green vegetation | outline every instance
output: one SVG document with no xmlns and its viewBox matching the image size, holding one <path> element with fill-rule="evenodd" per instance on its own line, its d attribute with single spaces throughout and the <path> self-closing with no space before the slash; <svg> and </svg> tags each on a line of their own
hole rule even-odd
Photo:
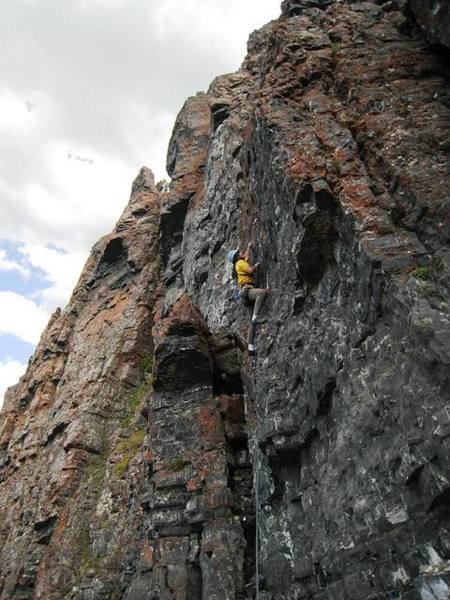
<svg viewBox="0 0 450 600">
<path fill-rule="evenodd" d="M 140 368 L 142 374 L 143 380 L 130 394 L 127 404 L 126 414 L 119 423 L 123 427 L 129 427 L 135 416 L 136 411 L 147 392 L 149 391 L 153 383 L 152 375 L 153 365 L 153 355 L 148 354 L 143 357 Z"/>
<path fill-rule="evenodd" d="M 414 268 L 411 272 L 411 276 L 412 275 L 417 278 L 425 281 L 430 279 L 431 277 L 431 271 L 429 267 L 416 267 L 418 268 Z"/>
<path fill-rule="evenodd" d="M 331 46 L 331 55 L 334 59 L 341 50 L 341 45 L 338 43 L 333 43 Z"/>
<path fill-rule="evenodd" d="M 128 430 L 131 434 L 126 438 L 121 438 L 114 448 L 110 448 L 108 438 L 112 433 L 111 427 L 98 433 L 101 437 L 101 449 L 99 453 L 90 455 L 89 460 L 85 467 L 86 493 L 94 505 L 102 493 L 109 464 L 114 475 L 120 478 L 125 474 L 131 461 L 141 449 L 146 435 L 146 429 L 143 425 L 144 421 L 140 419 L 135 421 L 137 411 L 146 394 L 151 390 L 152 383 L 153 355 L 149 354 L 143 357 L 140 367 L 142 381 L 127 395 L 126 402 L 125 415 L 116 421 L 116 427 Z M 91 570 L 97 572 L 102 565 L 103 561 L 102 557 L 96 556 L 92 547 L 89 526 L 86 522 L 79 533 L 80 555 L 80 568 L 76 584 L 79 585 L 81 581 Z M 96 522 L 101 529 L 107 528 L 109 521 L 108 516 L 104 516 L 103 521 L 97 517 Z M 112 465 L 108 459 L 113 454 L 120 459 Z"/>
<path fill-rule="evenodd" d="M 130 395 L 127 405 L 127 412 L 125 416 L 121 419 L 120 424 L 123 427 L 128 427 L 131 423 L 135 415 L 137 409 L 147 390 L 147 382 L 143 382 L 134 389 Z"/>
<path fill-rule="evenodd" d="M 184 469 L 184 468 L 188 463 L 180 457 L 177 457 L 176 459 L 171 462 L 168 466 L 169 470 L 175 473 L 180 471 Z"/>
<path fill-rule="evenodd" d="M 95 571 L 100 562 L 100 557 L 95 557 L 91 555 L 90 548 L 90 541 L 88 535 L 87 542 L 83 544 L 81 559 L 80 569 L 80 573 L 84 574 L 93 568 Z"/>
<path fill-rule="evenodd" d="M 140 367 L 143 381 L 130 393 L 128 398 L 125 416 L 119 421 L 119 425 L 123 428 L 131 430 L 131 435 L 127 438 L 119 442 L 114 449 L 114 453 L 122 455 L 119 461 L 114 464 L 113 471 L 119 477 L 123 476 L 127 470 L 130 462 L 139 451 L 143 444 L 146 432 L 142 425 L 143 420 L 134 422 L 138 408 L 145 396 L 151 389 L 153 382 L 152 378 L 153 364 L 153 354 L 148 354 L 143 357 Z"/>
<path fill-rule="evenodd" d="M 141 448 L 145 438 L 145 431 L 141 429 L 136 429 L 129 438 L 127 438 L 117 444 L 115 451 L 123 456 L 114 466 L 113 470 L 116 475 L 121 476 L 127 471 L 130 462 L 139 451 Z"/>
<path fill-rule="evenodd" d="M 143 357 L 143 359 L 141 365 L 141 370 L 144 376 L 145 377 L 150 374 L 152 373 L 153 365 L 153 356 L 152 354 L 148 354 Z"/>
<path fill-rule="evenodd" d="M 159 180 L 156 184 L 156 187 L 159 192 L 166 193 L 170 188 L 170 182 L 165 179 L 161 179 L 163 180 Z"/>
<path fill-rule="evenodd" d="M 87 476 L 88 480 L 88 485 L 91 490 L 96 493 L 99 494 L 102 488 L 102 487 L 106 472 L 107 460 L 107 455 L 99 455 L 94 458 L 86 467 L 85 472 Z"/>
<path fill-rule="evenodd" d="M 106 442 L 102 444 L 102 450 L 101 454 L 95 455 L 85 469 L 88 489 L 87 494 L 93 499 L 98 499 L 102 491 L 107 468 L 108 450 Z M 81 553 L 80 576 L 85 574 L 92 569 L 97 570 L 101 559 L 92 555 L 89 528 L 88 522 L 85 522 L 81 534 Z M 102 442 L 104 438 L 104 434 L 102 431 Z"/>
<path fill-rule="evenodd" d="M 106 430 L 103 428 L 99 434 L 101 440 L 100 453 L 91 455 L 90 461 L 85 468 L 85 472 L 89 489 L 96 495 L 100 493 L 102 486 L 105 477 L 109 452 Z"/>
</svg>

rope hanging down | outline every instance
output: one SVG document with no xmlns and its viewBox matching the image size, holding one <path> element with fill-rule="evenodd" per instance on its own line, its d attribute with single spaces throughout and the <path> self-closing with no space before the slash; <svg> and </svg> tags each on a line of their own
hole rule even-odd
<svg viewBox="0 0 450 600">
<path fill-rule="evenodd" d="M 255 456 L 255 564 L 256 586 L 256 592 L 255 599 L 259 600 L 260 597 L 259 592 L 259 472 L 258 449 L 258 441 L 256 445 Z"/>
</svg>

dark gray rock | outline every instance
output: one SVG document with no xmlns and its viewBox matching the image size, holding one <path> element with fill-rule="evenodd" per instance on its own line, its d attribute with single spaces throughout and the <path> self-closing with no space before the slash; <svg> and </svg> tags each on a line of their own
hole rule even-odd
<svg viewBox="0 0 450 600">
<path fill-rule="evenodd" d="M 290 17 L 300 15 L 305 9 L 310 8 L 319 8 L 323 9 L 330 5 L 335 0 L 283 0 L 281 6 L 282 16 L 286 17 Z"/>
<path fill-rule="evenodd" d="M 440 45 L 444 47 L 448 50 L 450 49 L 450 3 L 446 0 L 410 0 L 410 7 L 419 25 L 430 43 Z"/>
<path fill-rule="evenodd" d="M 430 179 L 430 189 L 441 188 L 426 196 L 420 192 L 428 175 L 398 158 L 421 136 L 421 129 L 409 130 L 410 141 L 388 130 L 382 142 L 379 136 L 388 112 L 393 118 L 404 102 L 384 97 L 376 108 L 372 101 L 394 53 L 405 58 L 412 47 L 388 21 L 390 13 L 368 2 L 328 8 L 326 12 L 287 12 L 293 5 L 285 3 L 286 25 L 268 39 L 263 31 L 254 35 L 250 47 L 269 62 L 247 64 L 260 83 L 257 107 L 249 117 L 235 88 L 227 120 L 212 134 L 205 174 L 205 200 L 201 207 L 187 212 L 183 232 L 183 283 L 211 332 L 232 331 L 238 344 L 246 337 L 247 311 L 233 299 L 231 278 L 226 273 L 226 251 L 253 239 L 256 243 L 253 260 L 263 260 L 259 283 L 273 289 L 265 311 L 270 319 L 258 331 L 258 353 L 254 362 L 241 357 L 253 467 L 259 473 L 260 559 L 266 598 L 413 598 L 447 586 L 445 576 L 422 580 L 420 575 L 438 563 L 445 572 L 445 526 L 449 493 L 446 408 L 449 398 L 448 343 L 450 328 L 447 306 L 449 291 L 436 261 L 448 243 L 439 220 L 449 174 L 445 166 L 442 180 Z M 328 20 L 345 51 L 334 47 L 333 86 L 313 59 L 325 50 L 321 27 Z M 417 63 L 404 76 L 399 98 L 411 98 L 417 87 L 416 71 L 422 46 L 416 41 Z M 371 73 L 374 87 L 357 87 L 367 76 L 355 80 L 354 62 L 373 66 L 377 51 L 383 58 Z M 348 36 L 336 23 L 356 21 L 375 33 Z M 275 75 L 268 63 L 272 60 L 290 66 Z M 360 134 L 367 128 L 378 132 L 376 144 Z M 431 208 L 413 212 L 425 197 Z M 440 148 L 429 149 L 440 166 Z M 390 63 L 398 82 L 400 63 Z M 441 78 L 434 92 L 427 90 L 427 99 L 444 85 Z"/>
<path fill-rule="evenodd" d="M 406 21 L 403 1 L 373 2 L 284 1 L 283 17 L 251 35 L 248 56 L 237 73 L 216 78 L 207 93 L 188 98 L 177 119 L 167 155 L 171 183 L 158 194 L 149 171 L 140 171 L 129 206 L 113 232 L 96 245 L 67 310 L 54 315 L 25 377 L 8 395 L 0 426 L 0 505 L 6 517 L 0 524 L 0 597 L 97 600 L 108 598 L 178 600 L 242 600 L 255 597 L 258 585 L 261 599 L 429 599 L 445 597 L 449 589 L 450 409 L 450 229 L 448 192 L 450 188 L 448 68 Z M 248 357 L 246 343 L 250 307 L 238 301 L 227 252 L 251 241 L 255 242 L 252 261 L 262 261 L 257 284 L 272 289 L 263 311 L 268 320 L 257 328 L 257 353 Z"/>
</svg>

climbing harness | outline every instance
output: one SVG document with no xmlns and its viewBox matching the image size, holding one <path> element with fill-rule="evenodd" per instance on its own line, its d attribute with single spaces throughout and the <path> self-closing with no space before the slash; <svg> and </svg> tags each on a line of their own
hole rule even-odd
<svg viewBox="0 0 450 600">
<path fill-rule="evenodd" d="M 246 302 L 248 301 L 248 291 L 254 287 L 250 285 L 244 285 L 239 289 L 240 299 Z"/>
<path fill-rule="evenodd" d="M 250 285 L 246 288 L 242 288 L 236 287 L 233 291 L 233 299 L 237 301 L 241 301 L 245 302 L 249 301 L 247 300 L 248 290 L 250 289 Z"/>
</svg>

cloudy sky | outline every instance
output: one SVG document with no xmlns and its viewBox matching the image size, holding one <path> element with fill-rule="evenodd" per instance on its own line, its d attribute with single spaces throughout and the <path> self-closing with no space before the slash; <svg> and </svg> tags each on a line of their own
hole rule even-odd
<svg viewBox="0 0 450 600">
<path fill-rule="evenodd" d="M 0 405 L 6 387 L 16 382 L 23 372 L 51 312 L 56 307 L 65 305 L 91 247 L 97 238 L 110 230 L 127 202 L 132 181 L 142 164 L 151 167 L 158 179 L 166 178 L 165 153 L 175 117 L 186 97 L 206 88 L 215 75 L 236 70 L 242 62 L 249 33 L 279 15 L 279 0 L 100 0 L 0 0 Z"/>
</svg>

